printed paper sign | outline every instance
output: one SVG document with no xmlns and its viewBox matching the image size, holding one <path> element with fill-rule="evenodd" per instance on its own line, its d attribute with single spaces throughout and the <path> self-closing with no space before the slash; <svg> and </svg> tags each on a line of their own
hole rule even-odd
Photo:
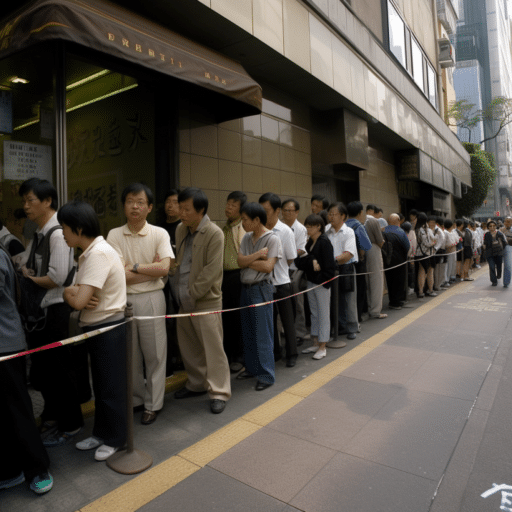
<svg viewBox="0 0 512 512">
<path fill-rule="evenodd" d="M 4 141 L 4 179 L 20 181 L 35 177 L 52 181 L 52 148 L 51 146 L 13 141 Z"/>
</svg>

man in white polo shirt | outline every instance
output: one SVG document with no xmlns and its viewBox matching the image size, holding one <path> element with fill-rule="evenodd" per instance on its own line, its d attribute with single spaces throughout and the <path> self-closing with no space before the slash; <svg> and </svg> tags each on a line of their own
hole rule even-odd
<svg viewBox="0 0 512 512">
<path fill-rule="evenodd" d="M 281 209 L 281 201 L 278 195 L 269 192 L 264 194 L 259 198 L 259 202 L 267 213 L 267 229 L 274 231 L 280 239 L 283 251 L 283 257 L 278 259 L 274 267 L 272 275 L 272 282 L 276 289 L 273 299 L 279 299 L 291 296 L 293 292 L 289 275 L 289 266 L 297 256 L 294 234 L 289 227 L 279 220 L 279 216 Z M 294 367 L 297 359 L 297 346 L 295 326 L 295 319 L 293 299 L 282 300 L 274 304 L 274 356 L 276 361 L 282 358 L 281 351 L 280 338 L 276 320 L 279 312 L 285 335 L 286 361 L 286 367 Z"/>
<path fill-rule="evenodd" d="M 326 233 L 334 248 L 334 255 L 337 263 L 340 276 L 338 279 L 339 301 L 338 318 L 338 334 L 347 334 L 347 339 L 351 340 L 355 339 L 358 331 L 357 302 L 357 296 L 354 264 L 358 262 L 358 255 L 355 235 L 354 231 L 344 223 L 348 216 L 348 211 L 343 203 L 339 202 L 330 205 L 328 211 L 328 216 L 331 226 Z"/>
<path fill-rule="evenodd" d="M 282 215 L 283 221 L 292 231 L 294 235 L 297 252 L 298 257 L 305 255 L 305 248 L 308 238 L 307 231 L 304 225 L 299 222 L 298 218 L 300 207 L 299 203 L 295 199 L 291 198 L 282 202 Z M 294 297 L 294 301 L 296 309 L 295 325 L 297 341 L 297 346 L 303 345 L 305 335 L 308 333 L 306 326 L 306 322 L 304 308 L 304 298 L 305 294 L 301 294 Z M 307 283 L 303 271 L 297 269 L 293 262 L 290 266 L 290 276 L 292 288 L 294 294 L 307 289 Z"/>
<path fill-rule="evenodd" d="M 167 275 L 174 258 L 169 235 L 165 229 L 148 224 L 146 219 L 153 207 L 153 194 L 145 184 L 134 183 L 127 186 L 122 193 L 122 200 L 127 221 L 126 225 L 110 230 L 106 241 L 118 252 L 125 267 L 127 290 L 127 302 L 132 303 L 135 316 L 164 316 L 166 309 L 163 278 Z M 153 423 L 162 407 L 164 398 L 167 345 L 165 318 L 147 320 L 137 320 L 133 343 L 133 377 L 134 407 L 145 409 L 140 423 L 147 425 Z M 144 382 L 143 362 L 146 370 L 146 382 Z"/>
</svg>

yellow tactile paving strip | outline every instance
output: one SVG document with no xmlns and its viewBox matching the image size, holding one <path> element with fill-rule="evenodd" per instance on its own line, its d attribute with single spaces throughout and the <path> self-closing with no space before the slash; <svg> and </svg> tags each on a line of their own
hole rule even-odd
<svg viewBox="0 0 512 512">
<path fill-rule="evenodd" d="M 400 331 L 453 296 L 468 291 L 474 286 L 469 282 L 463 282 L 431 300 L 330 363 L 260 406 L 162 463 L 150 469 L 111 492 L 88 505 L 81 508 L 79 512 L 134 512 L 191 475 L 228 450 L 280 416 L 331 380 Z M 486 268 L 472 274 L 477 277 L 486 273 Z"/>
</svg>

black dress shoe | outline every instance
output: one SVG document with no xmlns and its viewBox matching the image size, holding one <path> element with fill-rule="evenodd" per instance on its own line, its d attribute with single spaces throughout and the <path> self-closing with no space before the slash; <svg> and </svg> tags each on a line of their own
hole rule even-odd
<svg viewBox="0 0 512 512">
<path fill-rule="evenodd" d="M 295 356 L 291 356 L 286 359 L 286 366 L 289 367 L 293 367 L 296 365 L 297 355 L 293 355 Z"/>
<path fill-rule="evenodd" d="M 347 335 L 347 339 L 352 340 L 356 339 L 356 334 L 354 333 L 350 333 Z"/>
<path fill-rule="evenodd" d="M 240 380 L 244 380 L 252 378 L 254 378 L 254 375 L 247 371 L 244 371 L 237 375 L 236 379 Z"/>
<path fill-rule="evenodd" d="M 212 399 L 210 402 L 210 408 L 212 413 L 217 414 L 222 413 L 224 410 L 226 405 L 226 401 L 218 399 Z"/>
<path fill-rule="evenodd" d="M 156 419 L 159 412 L 160 411 L 153 411 L 145 410 L 142 416 L 141 420 L 141 424 L 145 425 L 149 425 L 153 423 Z"/>
<path fill-rule="evenodd" d="M 199 396 L 203 395 L 207 393 L 207 391 L 202 391 L 198 392 L 192 391 L 185 387 L 183 387 L 175 392 L 174 394 L 174 398 L 178 399 L 182 399 L 186 398 Z"/>
<path fill-rule="evenodd" d="M 273 383 L 267 383 L 258 381 L 255 388 L 257 392 L 265 389 L 273 385 Z"/>
</svg>

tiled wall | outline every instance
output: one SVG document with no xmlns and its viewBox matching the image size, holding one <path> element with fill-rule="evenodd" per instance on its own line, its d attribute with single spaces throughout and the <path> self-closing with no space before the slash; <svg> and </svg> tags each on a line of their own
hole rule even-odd
<svg viewBox="0 0 512 512">
<path fill-rule="evenodd" d="M 225 221 L 224 209 L 227 195 L 234 190 L 240 190 L 246 193 L 249 201 L 257 201 L 263 192 L 275 192 L 283 199 L 292 197 L 298 200 L 301 205 L 301 213 L 304 217 L 309 213 L 311 192 L 311 152 L 309 131 L 299 127 L 291 122 L 292 117 L 290 111 L 270 101 L 264 101 L 264 110 L 263 114 L 217 124 L 212 124 L 184 108 L 180 115 L 179 137 L 180 141 L 179 170 L 179 179 L 180 187 L 195 186 L 202 188 L 208 196 L 210 204 L 208 215 L 215 221 Z"/>
<path fill-rule="evenodd" d="M 328 85 L 409 142 L 453 170 L 463 181 L 470 182 L 469 158 L 457 139 L 421 92 L 415 87 L 405 72 L 381 47 L 365 25 L 339 0 L 311 0 L 336 29 L 332 28 L 301 1 L 294 0 L 200 0 L 206 5 L 259 39 Z M 436 49 L 431 0 L 398 0 L 399 6 L 410 26 L 417 35 L 432 61 L 436 61 Z M 356 53 L 352 47 L 357 48 L 362 54 Z"/>
</svg>

